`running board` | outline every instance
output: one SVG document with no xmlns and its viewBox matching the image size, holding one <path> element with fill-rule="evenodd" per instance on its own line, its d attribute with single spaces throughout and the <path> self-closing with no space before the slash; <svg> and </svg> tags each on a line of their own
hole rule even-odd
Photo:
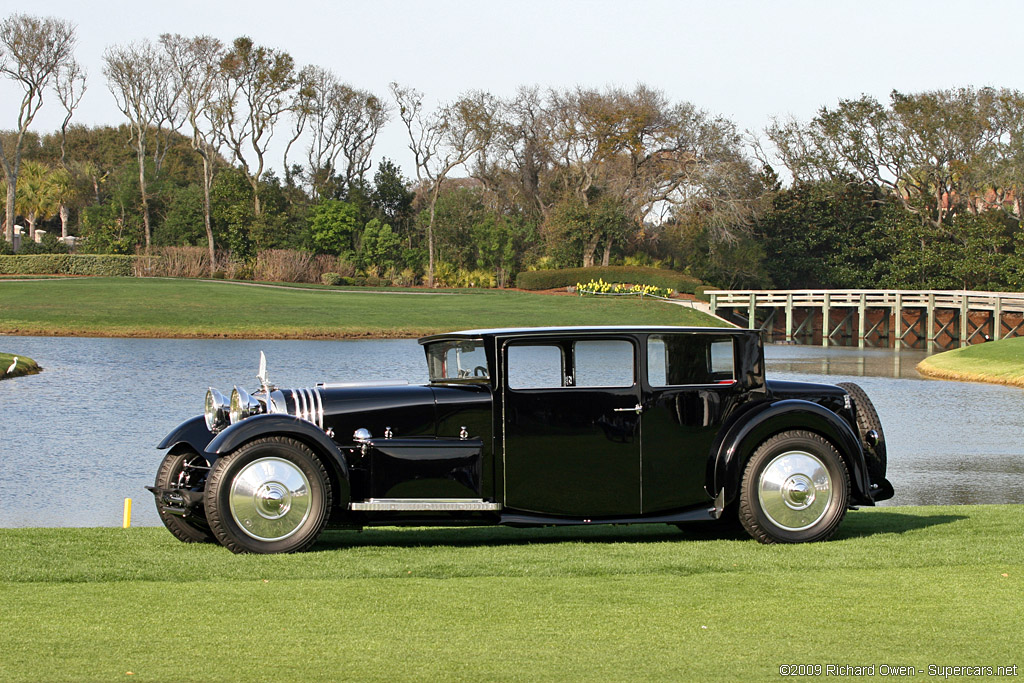
<svg viewBox="0 0 1024 683">
<path fill-rule="evenodd" d="M 369 499 L 363 502 L 351 502 L 349 508 L 354 511 L 434 511 L 438 512 L 459 511 L 497 511 L 501 509 L 501 504 L 477 499 L 417 499 L 395 498 L 383 498 L 379 499 Z"/>
</svg>

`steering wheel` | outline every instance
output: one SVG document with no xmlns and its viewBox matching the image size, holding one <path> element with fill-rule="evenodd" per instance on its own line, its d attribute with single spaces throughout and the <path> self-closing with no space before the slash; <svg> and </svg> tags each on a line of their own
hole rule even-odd
<svg viewBox="0 0 1024 683">
<path fill-rule="evenodd" d="M 483 366 L 477 366 L 474 368 L 473 375 L 475 377 L 480 377 L 487 378 L 488 374 L 487 368 Z"/>
</svg>

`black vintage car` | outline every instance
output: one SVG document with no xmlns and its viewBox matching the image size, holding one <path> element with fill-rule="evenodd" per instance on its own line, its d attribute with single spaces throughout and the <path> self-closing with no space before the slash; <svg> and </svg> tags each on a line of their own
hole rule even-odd
<svg viewBox="0 0 1024 683">
<path fill-rule="evenodd" d="M 325 527 L 356 528 L 373 525 L 552 525 L 666 523 L 735 519 L 755 538 L 764 543 L 820 541 L 833 535 L 848 508 L 891 498 L 882 428 L 870 400 L 856 384 L 827 385 L 765 380 L 762 344 L 757 331 L 667 327 L 583 327 L 470 330 L 422 338 L 431 381 L 426 386 L 395 382 L 326 383 L 307 388 L 282 389 L 270 384 L 262 358 L 257 392 L 235 388 L 229 399 L 213 388 L 206 395 L 205 414 L 182 423 L 158 445 L 167 450 L 152 488 L 162 521 L 180 541 L 218 541 L 234 552 L 292 552 L 310 547 Z"/>
</svg>

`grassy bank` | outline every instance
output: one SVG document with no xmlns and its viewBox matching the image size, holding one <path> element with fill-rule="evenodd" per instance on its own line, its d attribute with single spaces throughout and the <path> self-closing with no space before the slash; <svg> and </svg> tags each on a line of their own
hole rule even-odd
<svg viewBox="0 0 1024 683">
<path fill-rule="evenodd" d="M 4 282 L 0 288 L 0 334 L 142 337 L 238 337 L 281 338 L 414 337 L 424 334 L 476 327 L 617 324 L 722 325 L 719 320 L 682 306 L 649 300 L 563 297 L 494 290 L 464 290 L 435 292 L 389 289 L 384 292 L 244 286 L 228 282 L 160 279 L 92 278 L 87 279 Z"/>
<path fill-rule="evenodd" d="M 1008 339 L 965 347 L 937 354 L 924 360 L 917 366 L 917 370 L 923 375 L 940 379 L 996 383 L 1024 387 L 1024 337 L 1015 337 Z"/>
<path fill-rule="evenodd" d="M 0 619 L 0 671 L 4 680 L 112 680 L 228 680 L 706 680 L 777 680 L 783 664 L 930 665 L 1021 665 L 1024 640 L 1020 627 L 1024 569 L 1024 506 L 884 508 L 851 512 L 834 542 L 801 546 L 762 546 L 748 538 L 704 536 L 663 525 L 574 529 L 384 529 L 328 533 L 312 552 L 293 556 L 235 556 L 215 545 L 181 545 L 162 529 L 0 529 L 0 547 L 7 567 L 0 581 L 6 604 Z"/>
<path fill-rule="evenodd" d="M 9 354 L 0 352 L 0 380 L 9 379 L 27 375 L 36 374 L 42 370 L 33 359 L 15 354 Z M 8 371 L 14 361 L 16 356 L 17 362 L 12 370 Z"/>
</svg>

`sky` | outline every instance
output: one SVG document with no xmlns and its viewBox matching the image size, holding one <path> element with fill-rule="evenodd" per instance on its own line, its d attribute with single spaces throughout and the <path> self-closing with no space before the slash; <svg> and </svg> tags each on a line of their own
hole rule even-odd
<svg viewBox="0 0 1024 683">
<path fill-rule="evenodd" d="M 349 85 L 388 97 L 387 83 L 398 81 L 424 92 L 428 106 L 453 99 L 467 89 L 484 89 L 497 96 L 511 96 L 520 84 L 547 87 L 630 87 L 641 82 L 665 92 L 671 101 L 688 101 L 709 112 L 730 118 L 742 129 L 758 133 L 776 116 L 810 119 L 820 107 L 865 94 L 884 100 L 892 90 L 911 92 L 971 85 L 1024 89 L 1024 70 L 1020 69 L 1019 27 L 1024 25 L 1024 3 L 1011 1 L 869 0 L 834 2 L 827 0 L 704 1 L 678 0 L 436 0 L 424 1 L 304 0 L 178 0 L 174 2 L 37 0 L 27 4 L 0 0 L 0 18 L 18 12 L 68 19 L 78 27 L 77 58 L 89 72 L 88 90 L 73 122 L 91 125 L 122 123 L 102 73 L 102 54 L 108 46 L 157 37 L 162 33 L 210 34 L 226 42 L 248 34 L 256 43 L 290 52 L 299 67 L 312 63 L 332 70 Z M 393 159 L 411 178 L 414 169 L 402 123 L 395 117 L 380 134 L 373 157 Z M 0 83 L 0 128 L 14 128 L 21 95 L 7 82 Z M 51 96 L 32 126 L 45 133 L 58 128 L 64 110 Z"/>
</svg>

